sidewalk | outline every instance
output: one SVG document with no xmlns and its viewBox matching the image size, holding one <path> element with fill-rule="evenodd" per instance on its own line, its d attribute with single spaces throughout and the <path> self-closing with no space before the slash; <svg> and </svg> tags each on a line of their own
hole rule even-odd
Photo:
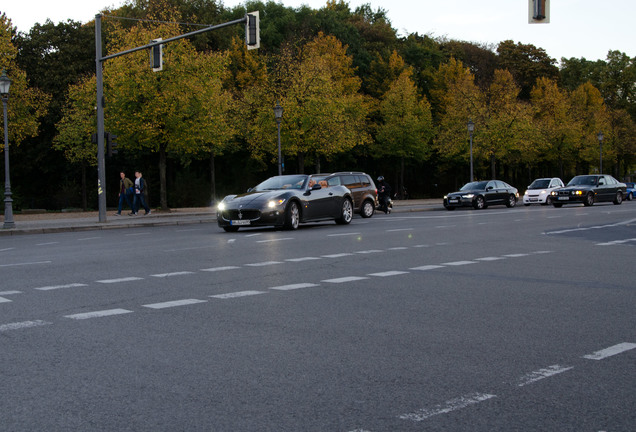
<svg viewBox="0 0 636 432">
<path fill-rule="evenodd" d="M 106 222 L 100 223 L 98 211 L 84 212 L 55 212 L 20 214 L 14 214 L 14 229 L 2 229 L 4 218 L 0 219 L 0 237 L 5 236 L 24 234 L 35 234 L 80 231 L 175 225 L 185 225 L 205 223 L 216 223 L 216 213 L 214 207 L 200 207 L 198 208 L 180 208 L 163 211 L 159 209 L 155 210 L 149 215 L 128 216 L 126 211 L 120 216 L 115 216 L 115 210 L 109 210 L 106 215 Z M 426 199 L 422 200 L 397 200 L 393 202 L 393 213 L 416 212 L 434 210 L 442 208 L 441 199 Z"/>
</svg>

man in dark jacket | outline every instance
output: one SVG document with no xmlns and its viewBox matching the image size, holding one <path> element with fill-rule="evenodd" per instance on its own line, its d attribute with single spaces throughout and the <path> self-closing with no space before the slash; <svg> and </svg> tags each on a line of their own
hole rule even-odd
<svg viewBox="0 0 636 432">
<path fill-rule="evenodd" d="M 133 192 L 133 183 L 130 179 L 126 177 L 123 171 L 120 174 L 119 202 L 118 206 L 118 210 L 115 216 L 120 216 L 122 210 L 123 204 L 124 199 L 133 213 L 134 211 L 133 205 L 130 200 L 132 196 Z"/>
<path fill-rule="evenodd" d="M 390 186 L 385 180 L 383 176 L 377 177 L 378 185 L 377 183 L 378 196 L 379 208 L 387 214 L 390 213 L 391 210 L 389 206 L 391 194 L 392 191 Z"/>
<path fill-rule="evenodd" d="M 135 179 L 134 189 L 133 212 L 134 216 L 138 214 L 139 204 L 140 201 L 145 210 L 145 215 L 151 214 L 151 210 L 146 203 L 145 199 L 144 194 L 146 188 L 145 181 L 142 177 L 142 173 L 140 171 L 136 171 L 135 173 L 136 181 Z"/>
</svg>

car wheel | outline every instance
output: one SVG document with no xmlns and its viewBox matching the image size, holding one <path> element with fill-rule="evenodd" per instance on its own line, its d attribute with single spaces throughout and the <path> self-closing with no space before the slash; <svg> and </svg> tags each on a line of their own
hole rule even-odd
<svg viewBox="0 0 636 432">
<path fill-rule="evenodd" d="M 620 192 L 617 192 L 615 199 L 613 202 L 614 205 L 619 205 L 622 203 L 623 199 L 622 192 L 618 191 Z"/>
<path fill-rule="evenodd" d="M 552 196 L 548 196 L 547 195 L 545 204 L 547 205 L 551 205 L 553 202 L 553 201 L 551 197 Z"/>
<path fill-rule="evenodd" d="M 473 203 L 473 207 L 478 210 L 486 208 L 486 204 L 484 198 L 481 196 L 477 196 L 479 197 L 476 197 Z"/>
<path fill-rule="evenodd" d="M 584 205 L 587 206 L 592 206 L 594 203 L 594 197 L 592 193 L 588 193 L 584 201 Z"/>
<path fill-rule="evenodd" d="M 291 201 L 288 205 L 285 214 L 285 220 L 284 229 L 295 230 L 298 228 L 300 220 L 300 211 L 297 202 Z"/>
<path fill-rule="evenodd" d="M 373 203 L 369 200 L 365 200 L 362 206 L 361 216 L 364 218 L 369 218 L 373 216 L 374 214 L 375 209 Z"/>
<path fill-rule="evenodd" d="M 351 201 L 348 197 L 343 200 L 340 217 L 336 219 L 336 223 L 341 224 L 349 224 L 353 217 L 353 206 Z"/>
<path fill-rule="evenodd" d="M 561 203 L 553 203 L 553 206 L 556 208 L 560 208 L 564 205 Z"/>
<path fill-rule="evenodd" d="M 515 207 L 516 203 L 516 199 L 514 195 L 512 193 L 511 196 L 510 194 L 506 203 L 506 206 L 509 208 Z"/>
<path fill-rule="evenodd" d="M 634 193 L 630 192 L 627 197 L 627 200 L 630 201 L 633 199 L 633 194 Z"/>
<path fill-rule="evenodd" d="M 235 226 L 225 226 L 223 227 L 224 231 L 229 232 L 237 232 L 239 229 L 239 227 Z"/>
</svg>

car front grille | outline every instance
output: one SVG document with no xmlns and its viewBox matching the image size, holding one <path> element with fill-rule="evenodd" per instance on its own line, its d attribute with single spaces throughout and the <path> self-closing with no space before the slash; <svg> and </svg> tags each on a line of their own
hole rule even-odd
<svg viewBox="0 0 636 432">
<path fill-rule="evenodd" d="M 244 209 L 238 210 L 232 209 L 230 210 L 226 210 L 222 212 L 223 219 L 230 220 L 252 220 L 259 219 L 261 215 L 260 210 L 250 209 Z"/>
<path fill-rule="evenodd" d="M 570 191 L 557 191 L 559 196 L 568 196 L 570 195 Z"/>
</svg>

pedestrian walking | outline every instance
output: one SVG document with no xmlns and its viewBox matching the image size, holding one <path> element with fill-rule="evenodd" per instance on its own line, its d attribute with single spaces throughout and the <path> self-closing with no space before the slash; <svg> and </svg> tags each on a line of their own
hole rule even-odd
<svg viewBox="0 0 636 432">
<path fill-rule="evenodd" d="M 135 171 L 135 177 L 136 177 L 134 185 L 133 215 L 137 215 L 138 213 L 139 205 L 140 201 L 145 210 L 145 215 L 151 214 L 151 210 L 146 203 L 144 195 L 146 189 L 146 185 L 145 181 L 142 177 L 142 173 L 139 171 Z"/>
<path fill-rule="evenodd" d="M 135 212 L 131 201 L 133 193 L 133 182 L 128 178 L 126 176 L 124 171 L 120 171 L 120 180 L 119 197 L 118 210 L 115 216 L 121 216 L 124 199 L 128 205 L 131 209 L 131 212 Z"/>
</svg>

